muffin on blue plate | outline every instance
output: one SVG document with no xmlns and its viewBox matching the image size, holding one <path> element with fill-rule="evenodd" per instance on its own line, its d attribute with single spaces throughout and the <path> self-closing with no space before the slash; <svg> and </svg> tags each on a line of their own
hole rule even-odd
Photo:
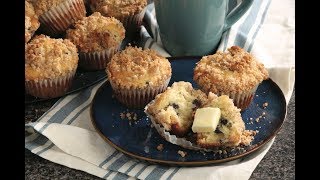
<svg viewBox="0 0 320 180">
<path fill-rule="evenodd" d="M 193 79 L 205 93 L 213 92 L 218 95 L 228 95 L 233 101 L 236 106 L 243 110 L 247 108 L 250 104 L 253 98 L 257 88 L 262 81 L 267 79 L 269 75 L 267 70 L 262 63 L 258 61 L 255 57 L 241 48 L 237 46 L 232 46 L 227 52 L 223 52 L 219 51 L 212 55 L 204 56 L 197 64 L 194 70 L 194 74 Z"/>
<path fill-rule="evenodd" d="M 164 57 L 160 55 L 155 51 L 150 49 L 142 50 L 142 48 L 128 46 L 123 51 L 116 53 L 108 64 L 106 69 L 107 75 L 113 90 L 116 98 L 123 104 L 129 107 L 136 108 L 141 108 L 154 99 L 155 96 L 165 90 L 171 78 L 172 72 L 171 65 L 169 61 Z"/>
</svg>

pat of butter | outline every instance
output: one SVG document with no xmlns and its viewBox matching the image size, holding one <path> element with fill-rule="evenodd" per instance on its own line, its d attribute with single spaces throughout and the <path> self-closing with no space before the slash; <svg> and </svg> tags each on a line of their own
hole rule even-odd
<svg viewBox="0 0 320 180">
<path fill-rule="evenodd" d="M 201 108 L 197 109 L 195 114 L 194 121 L 192 127 L 192 131 L 196 133 L 212 132 L 215 131 L 216 128 L 219 122 L 219 120 L 221 116 L 221 110 L 218 108 L 207 107 L 205 108 Z"/>
</svg>

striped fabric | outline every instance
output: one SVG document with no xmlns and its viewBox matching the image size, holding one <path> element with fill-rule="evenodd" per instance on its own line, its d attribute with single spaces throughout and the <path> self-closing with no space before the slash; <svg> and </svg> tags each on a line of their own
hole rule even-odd
<svg viewBox="0 0 320 180">
<path fill-rule="evenodd" d="M 108 145 L 96 132 L 91 123 L 89 111 L 90 104 L 97 90 L 104 82 L 101 82 L 82 91 L 62 98 L 57 102 L 41 117 L 35 122 L 27 124 L 25 126 L 26 135 L 25 140 L 25 147 L 35 154 L 53 162 L 72 168 L 84 171 L 105 179 L 184 179 L 187 177 L 191 179 L 248 179 L 253 171 L 272 145 L 273 140 L 257 152 L 243 159 L 233 161 L 216 166 L 195 167 L 191 168 L 179 167 L 170 167 L 157 165 L 153 165 L 130 158 Z M 241 46 L 258 57 L 265 64 L 269 71 L 271 77 L 280 87 L 284 93 L 288 102 L 291 96 L 294 84 L 294 1 L 290 0 L 277 1 L 265 0 L 255 0 L 252 6 L 242 18 L 229 30 L 224 33 L 218 49 L 223 50 L 233 45 Z M 165 56 L 170 56 L 162 47 L 159 31 L 154 14 L 154 9 L 153 4 L 149 4 L 145 15 L 146 27 L 141 27 L 141 39 L 140 46 L 144 48 L 151 48 L 156 50 L 161 54 Z M 238 0 L 229 2 L 229 10 L 230 10 L 242 1 Z M 279 16 L 282 12 L 283 16 Z"/>
</svg>

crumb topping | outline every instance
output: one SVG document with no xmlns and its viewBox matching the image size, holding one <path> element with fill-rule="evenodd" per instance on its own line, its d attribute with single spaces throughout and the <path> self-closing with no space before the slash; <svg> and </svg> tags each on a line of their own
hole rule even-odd
<svg viewBox="0 0 320 180">
<path fill-rule="evenodd" d="M 25 54 L 25 77 L 26 81 L 31 80 L 46 79 L 50 79 L 65 75 L 73 71 L 77 68 L 78 62 L 78 55 L 76 46 L 70 41 L 66 39 L 53 39 L 48 36 L 44 35 L 37 36 L 26 45 Z"/>
<path fill-rule="evenodd" d="M 138 14 L 142 11 L 147 4 L 147 0 L 91 0 L 91 6 L 90 6 L 92 11 L 98 11 L 102 13 L 103 15 L 108 16 L 112 16 L 116 18 Z"/>
<path fill-rule="evenodd" d="M 226 52 L 222 52 L 218 51 L 216 54 L 202 57 L 202 58 L 197 64 L 194 70 L 194 79 L 202 89 L 208 92 L 210 91 L 214 93 L 223 92 L 233 92 L 248 91 L 255 87 L 259 83 L 268 78 L 268 72 L 265 68 L 263 64 L 259 62 L 256 58 L 249 53 L 237 46 L 233 46 Z"/>
<path fill-rule="evenodd" d="M 99 12 L 96 12 L 91 15 L 80 20 L 75 23 L 75 29 L 71 29 L 67 30 L 67 34 L 66 37 L 72 41 L 77 47 L 79 51 L 87 53 L 88 52 L 97 52 L 105 50 L 111 47 L 116 47 L 120 45 L 122 41 L 125 37 L 125 29 L 120 21 L 112 17 L 106 17 L 102 16 Z"/>
<path fill-rule="evenodd" d="M 52 8 L 57 6 L 61 3 L 67 1 L 65 0 L 36 0 L 31 2 L 33 3 L 35 10 L 36 14 L 39 16 L 48 11 Z"/>
<path fill-rule="evenodd" d="M 155 51 L 150 49 L 142 50 L 142 48 L 128 46 L 126 49 L 120 52 L 116 53 L 108 64 L 106 69 L 108 77 L 111 81 L 120 86 L 128 89 L 132 87 L 139 88 L 144 88 L 150 86 L 156 87 L 160 85 L 165 81 L 171 77 L 171 65 L 169 61 L 164 57 L 160 55 Z"/>
<path fill-rule="evenodd" d="M 32 4 L 27 1 L 25 1 L 25 42 L 28 42 L 31 38 L 35 31 L 39 28 L 40 24 L 38 20 L 38 16 L 36 15 Z"/>
</svg>

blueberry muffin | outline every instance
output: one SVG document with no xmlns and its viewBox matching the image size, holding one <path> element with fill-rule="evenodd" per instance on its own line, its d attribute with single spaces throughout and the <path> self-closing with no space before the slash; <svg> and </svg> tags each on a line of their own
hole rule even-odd
<svg viewBox="0 0 320 180">
<path fill-rule="evenodd" d="M 113 90 L 116 98 L 123 104 L 129 107 L 136 108 L 142 108 L 153 99 L 158 94 L 165 90 L 170 80 L 172 71 L 170 62 L 166 58 L 159 55 L 156 51 L 149 49 L 143 50 L 140 48 L 128 46 L 123 51 L 116 53 L 108 64 L 106 69 L 107 75 Z"/>
<path fill-rule="evenodd" d="M 75 28 L 67 30 L 66 38 L 71 40 L 77 47 L 79 51 L 79 66 L 84 69 L 89 70 L 100 70 L 105 69 L 107 64 L 110 60 L 113 55 L 118 51 L 122 42 L 125 37 L 125 29 L 120 21 L 112 17 L 106 17 L 102 16 L 99 12 L 96 12 L 91 15 L 80 20 L 75 23 Z"/>
<path fill-rule="evenodd" d="M 254 96 L 256 90 L 259 84 L 264 80 L 268 79 L 268 72 L 265 68 L 263 64 L 258 61 L 255 57 L 244 50 L 237 46 L 233 46 L 226 52 L 218 52 L 212 55 L 202 57 L 202 58 L 197 64 L 194 70 L 194 74 L 193 79 L 205 93 L 213 92 L 218 95 L 228 95 L 234 102 L 236 106 L 243 110 L 247 108 L 252 100 Z"/>
<path fill-rule="evenodd" d="M 127 31 L 132 31 L 134 30 L 142 24 L 142 22 L 145 12 L 145 8 L 147 4 L 147 0 L 95 0 L 91 0 L 91 6 L 90 4 L 91 9 L 93 12 L 97 11 L 108 17 L 114 17 L 120 20 L 124 25 Z"/>
<path fill-rule="evenodd" d="M 83 19 L 86 15 L 86 11 L 85 6 L 83 0 L 37 0 L 32 2 L 36 13 L 39 17 L 40 22 L 43 27 L 44 32 L 51 36 L 59 36 L 64 34 L 66 30 L 78 20 Z"/>
<path fill-rule="evenodd" d="M 39 28 L 40 24 L 38 18 L 38 16 L 36 15 L 32 4 L 27 1 L 25 1 L 25 43 L 26 43 L 30 40 L 37 29 Z"/>
<path fill-rule="evenodd" d="M 193 117 L 194 111 L 198 108 L 202 106 L 205 102 L 207 98 L 206 94 L 199 90 L 194 90 L 190 82 L 179 81 L 181 82 L 174 82 L 171 87 L 168 87 L 166 91 L 156 96 L 155 100 L 148 104 L 146 111 L 149 114 L 154 117 L 155 122 L 163 126 L 165 130 L 171 134 L 175 135 L 179 137 L 183 137 L 190 131 L 193 121 Z"/>
<path fill-rule="evenodd" d="M 206 102 L 202 107 L 208 107 L 219 108 L 221 112 L 221 115 L 219 119 L 219 122 L 216 128 L 213 132 L 206 132 L 196 133 L 196 144 L 201 147 L 209 149 L 217 147 L 233 147 L 237 146 L 241 144 L 245 145 L 249 145 L 254 138 L 255 132 L 253 131 L 245 130 L 245 125 L 243 121 L 241 116 L 240 111 L 233 103 L 232 99 L 225 95 L 218 96 L 210 92 L 208 96 L 208 100 Z"/>
<path fill-rule="evenodd" d="M 40 35 L 35 37 L 26 45 L 25 56 L 25 83 L 26 93 L 36 97 L 45 98 L 53 98 L 61 96 L 65 94 L 72 84 L 72 81 L 77 68 L 78 62 L 78 55 L 76 46 L 72 42 L 68 40 L 58 39 L 54 39 L 44 35 Z"/>
</svg>

